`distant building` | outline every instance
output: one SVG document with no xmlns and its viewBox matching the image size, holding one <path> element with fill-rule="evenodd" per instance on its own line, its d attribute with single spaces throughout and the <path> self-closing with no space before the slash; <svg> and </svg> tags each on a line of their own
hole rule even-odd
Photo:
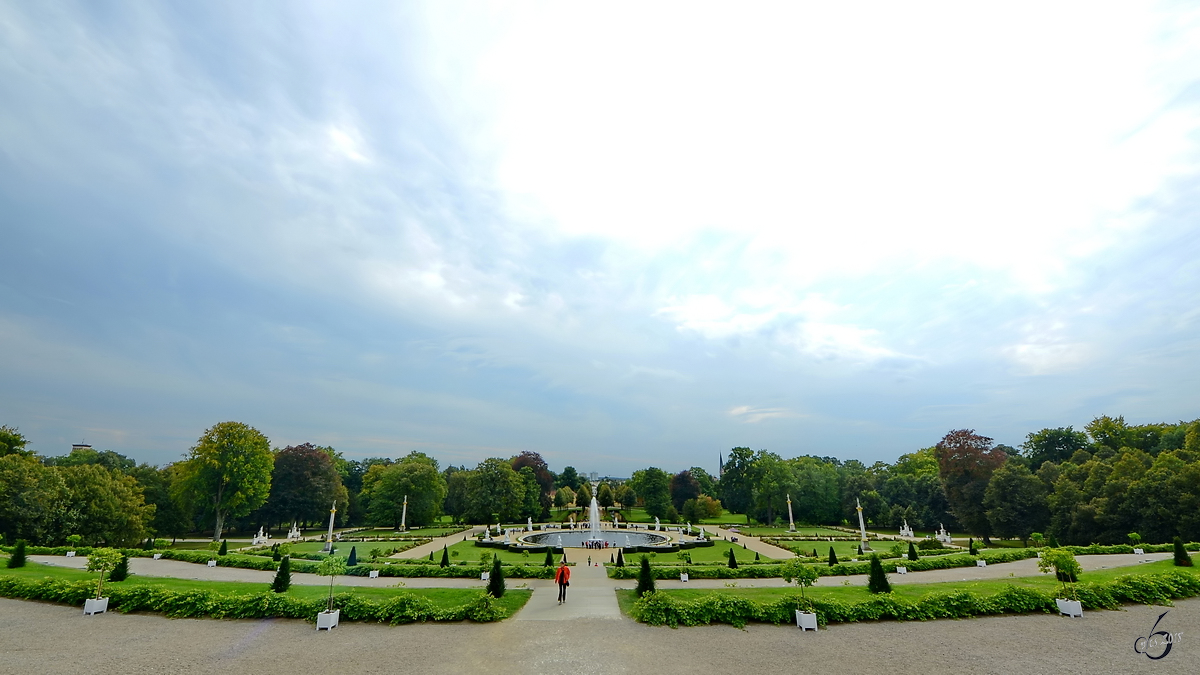
<svg viewBox="0 0 1200 675">
<path fill-rule="evenodd" d="M 76 450 L 91 450 L 92 446 L 90 444 L 86 444 L 80 443 L 82 444 L 72 444 L 72 453 Z"/>
<path fill-rule="evenodd" d="M 593 471 L 588 473 L 588 477 L 589 481 L 594 482 L 599 480 L 598 472 Z"/>
</svg>

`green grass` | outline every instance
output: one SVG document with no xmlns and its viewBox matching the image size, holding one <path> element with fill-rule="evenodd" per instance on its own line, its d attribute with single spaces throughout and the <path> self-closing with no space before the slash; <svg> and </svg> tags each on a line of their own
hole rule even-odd
<svg viewBox="0 0 1200 675">
<path fill-rule="evenodd" d="M 847 562 L 856 557 L 860 557 L 857 552 L 858 542 L 852 541 L 800 541 L 798 542 L 784 542 L 786 547 L 803 551 L 805 555 L 811 555 L 814 548 L 818 551 L 820 560 L 827 560 L 829 548 L 833 547 L 840 562 Z M 875 552 L 882 554 L 891 552 L 891 547 L 895 542 L 871 542 Z M 904 553 L 907 554 L 907 543 L 902 543 Z M 867 554 L 861 558 L 866 559 Z"/>
<path fill-rule="evenodd" d="M 445 536 L 462 531 L 460 527 L 427 527 L 418 529 L 413 529 L 402 532 L 388 528 L 371 529 L 347 534 L 346 537 L 360 537 L 407 538 L 435 538 Z"/>
<path fill-rule="evenodd" d="M 464 588 L 420 588 L 342 586 L 334 584 L 334 593 L 349 593 L 371 600 L 388 600 L 401 593 L 410 593 L 430 600 L 440 607 L 456 607 L 470 602 L 480 589 Z M 125 582 L 106 582 L 105 587 L 115 584 L 125 586 L 152 586 L 179 592 L 205 590 L 228 594 L 252 594 L 269 590 L 270 583 L 204 581 L 166 577 L 145 577 L 131 574 Z M 31 561 L 24 568 L 12 569 L 0 568 L 0 574 L 37 579 L 48 577 L 72 581 L 85 580 L 96 582 L 98 574 L 73 569 L 42 565 Z M 497 603 L 510 613 L 519 610 L 528 600 L 533 591 L 510 588 L 523 580 L 508 580 L 509 590 Z M 328 596 L 329 585 L 314 586 L 293 584 L 288 592 L 291 596 L 303 599 L 323 598 Z"/>
<path fill-rule="evenodd" d="M 888 577 L 895 595 L 910 601 L 916 601 L 929 594 L 968 591 L 981 595 L 993 595 L 1002 591 L 1009 585 L 1053 593 L 1061 586 L 1052 574 L 961 582 L 919 583 L 904 583 L 902 576 L 892 574 Z M 800 588 L 794 586 L 770 588 L 746 588 L 730 587 L 718 589 L 686 588 L 660 591 L 679 601 L 692 601 L 713 593 L 720 593 L 753 600 L 770 602 L 799 593 Z M 1153 563 L 1087 571 L 1078 576 L 1081 582 L 1097 582 L 1110 581 L 1119 576 L 1134 574 L 1152 574 L 1188 569 L 1175 567 L 1170 559 Z M 804 591 L 808 597 L 824 600 L 835 600 L 854 603 L 868 600 L 872 594 L 863 586 L 835 586 L 813 586 Z M 632 590 L 619 590 L 618 600 L 621 610 L 627 614 L 636 599 Z M 830 578 L 826 577 L 820 583 L 827 583 Z"/>
<path fill-rule="evenodd" d="M 739 563 L 749 563 L 754 561 L 756 551 L 744 549 L 740 543 L 733 543 L 723 540 L 715 540 L 713 547 L 699 547 L 685 550 L 678 553 L 658 553 L 651 558 L 651 562 L 655 564 L 683 564 L 681 555 L 689 555 L 694 563 L 709 562 L 727 562 L 730 548 L 735 551 L 735 557 Z M 626 565 L 634 564 L 642 554 L 627 554 L 626 559 Z M 760 553 L 760 562 L 775 562 L 776 560 Z"/>
<path fill-rule="evenodd" d="M 763 537 L 838 537 L 855 536 L 844 531 L 834 530 L 818 526 L 808 526 L 800 525 L 795 532 L 790 532 L 785 528 L 763 527 L 759 526 L 743 527 L 738 528 L 742 533 L 750 536 Z"/>
<path fill-rule="evenodd" d="M 519 552 L 514 552 L 503 549 L 476 546 L 473 539 L 463 542 L 458 542 L 449 546 L 451 564 L 455 564 L 461 561 L 466 561 L 474 563 L 478 562 L 482 553 L 487 552 L 493 555 L 499 554 L 502 563 L 511 564 L 517 564 L 526 563 L 532 565 L 541 566 L 545 558 L 545 553 L 531 553 L 527 556 Z M 441 562 L 441 550 L 434 551 L 434 563 Z M 555 556 L 556 563 L 560 556 Z M 568 554 L 569 561 L 572 555 Z M 574 559 L 570 562 L 579 562 Z M 611 552 L 615 555 L 615 549 Z M 457 552 L 458 556 L 453 555 Z"/>
</svg>

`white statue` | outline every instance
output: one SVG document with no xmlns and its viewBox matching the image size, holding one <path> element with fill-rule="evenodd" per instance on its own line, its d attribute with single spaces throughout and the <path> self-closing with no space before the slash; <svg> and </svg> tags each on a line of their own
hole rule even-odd
<svg viewBox="0 0 1200 675">
<path fill-rule="evenodd" d="M 527 529 L 528 533 L 533 531 L 533 526 L 531 517 L 527 517 Z"/>
<path fill-rule="evenodd" d="M 658 517 L 655 517 L 655 531 L 660 531 L 660 522 Z"/>
</svg>

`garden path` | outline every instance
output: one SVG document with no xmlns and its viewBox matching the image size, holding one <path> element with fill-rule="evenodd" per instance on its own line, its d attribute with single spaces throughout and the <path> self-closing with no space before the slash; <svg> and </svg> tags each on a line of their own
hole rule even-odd
<svg viewBox="0 0 1200 675">
<path fill-rule="evenodd" d="M 469 530 L 446 536 L 433 539 L 431 542 L 398 553 L 389 557 L 410 559 L 426 557 L 431 553 L 435 553 L 435 560 L 440 560 L 439 555 L 443 547 L 458 543 L 483 531 L 483 526 L 476 526 Z M 385 546 L 390 542 L 381 542 L 379 546 Z"/>
<path fill-rule="evenodd" d="M 628 587 L 634 582 L 609 579 L 601 560 L 597 559 L 602 564 L 589 567 L 587 563 L 588 555 L 597 553 L 581 548 L 568 548 L 565 553 L 568 559 L 576 563 L 572 568 L 566 603 L 559 606 L 557 599 L 558 589 L 553 580 L 530 580 L 529 587 L 534 590 L 532 597 L 513 619 L 517 621 L 558 621 L 570 619 L 623 619 L 613 589 L 620 587 Z"/>
</svg>

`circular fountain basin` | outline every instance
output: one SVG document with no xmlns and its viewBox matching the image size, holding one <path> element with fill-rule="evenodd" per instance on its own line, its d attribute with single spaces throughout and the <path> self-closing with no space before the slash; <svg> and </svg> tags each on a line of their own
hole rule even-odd
<svg viewBox="0 0 1200 675">
<path fill-rule="evenodd" d="M 589 530 L 562 530 L 541 532 L 520 537 L 521 542 L 543 546 L 584 547 L 586 541 L 594 541 L 601 540 L 606 541 L 609 547 L 618 548 L 628 546 L 653 546 L 668 543 L 670 538 L 664 535 L 652 532 L 603 530 L 598 533 L 599 539 Z"/>
</svg>

